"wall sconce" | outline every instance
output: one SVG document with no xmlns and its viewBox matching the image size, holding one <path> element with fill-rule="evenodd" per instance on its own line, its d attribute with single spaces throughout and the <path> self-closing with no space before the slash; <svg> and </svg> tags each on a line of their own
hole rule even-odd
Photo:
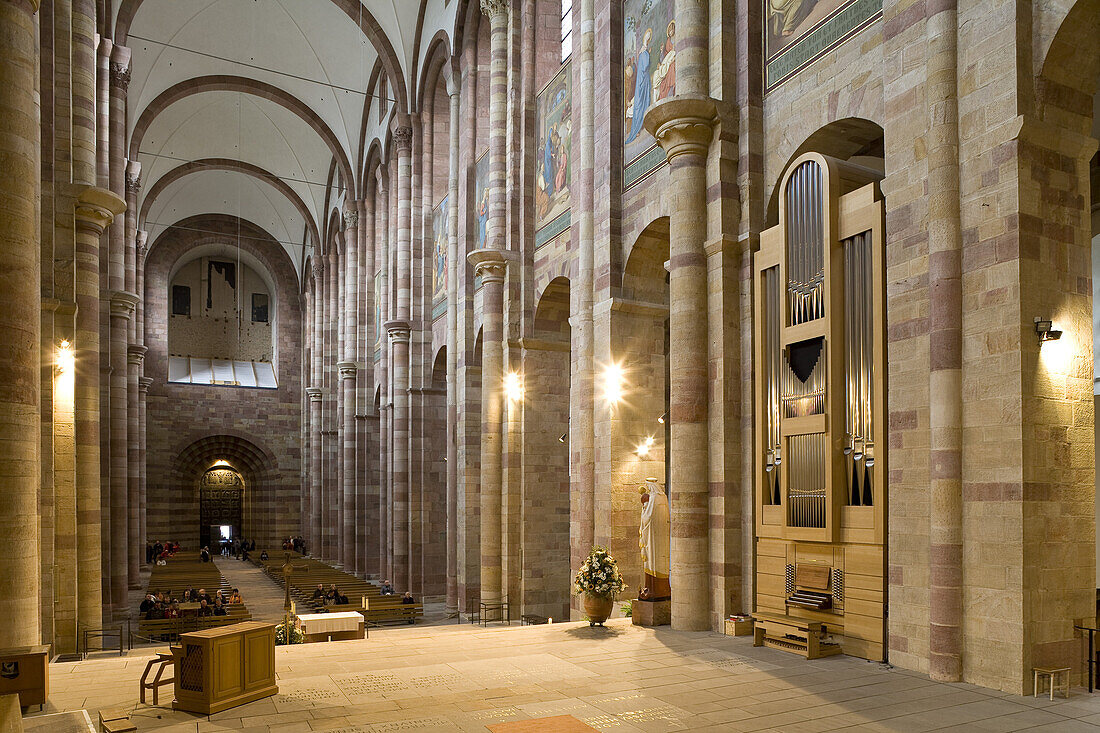
<svg viewBox="0 0 1100 733">
<path fill-rule="evenodd" d="M 71 344 L 68 340 L 62 339 L 59 344 L 58 349 L 56 369 L 59 374 L 72 373 L 75 362 L 75 358 Z"/>
<path fill-rule="evenodd" d="M 1062 330 L 1055 329 L 1051 320 L 1038 317 L 1034 318 L 1035 326 L 1035 331 L 1038 338 L 1038 342 L 1040 346 L 1045 342 L 1059 340 L 1063 334 Z"/>
<path fill-rule="evenodd" d="M 504 383 L 504 387 L 506 395 L 509 401 L 514 402 L 522 400 L 524 392 L 521 376 L 514 372 L 510 372 L 505 376 Z"/>
<path fill-rule="evenodd" d="M 652 436 L 648 436 L 643 442 L 638 445 L 635 452 L 640 457 L 644 457 L 648 456 L 650 450 L 656 441 Z"/>
<path fill-rule="evenodd" d="M 665 423 L 667 419 L 667 413 L 668 412 L 664 413 L 658 418 L 658 422 L 661 424 L 665 424 Z"/>
<path fill-rule="evenodd" d="M 559 444 L 560 443 L 566 443 L 568 437 L 568 433 L 563 433 L 558 439 Z"/>
<path fill-rule="evenodd" d="M 619 364 L 613 363 L 604 368 L 603 379 L 603 385 L 604 399 L 610 404 L 616 404 L 622 399 L 623 393 L 624 373 L 622 368 Z"/>
</svg>

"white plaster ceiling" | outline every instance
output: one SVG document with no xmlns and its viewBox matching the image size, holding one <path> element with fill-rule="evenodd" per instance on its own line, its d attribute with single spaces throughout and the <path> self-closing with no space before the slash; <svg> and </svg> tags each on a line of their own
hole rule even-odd
<svg viewBox="0 0 1100 733">
<path fill-rule="evenodd" d="M 324 123 L 354 170 L 359 148 L 367 80 L 380 55 L 352 17 L 330 0 L 142 0 L 129 27 L 126 43 L 132 52 L 128 129 L 130 134 L 150 103 L 165 90 L 197 77 L 212 75 L 237 76 L 269 84 L 295 97 Z M 160 112 L 144 134 L 137 157 L 142 166 L 142 202 L 162 176 L 185 161 L 213 158 L 243 160 L 283 179 L 307 205 L 318 231 L 324 231 L 326 189 L 333 153 L 312 126 L 276 102 L 254 95 L 235 91 L 207 91 L 181 98 Z M 297 210 L 279 191 L 253 178 L 225 170 L 191 174 L 167 187 L 152 204 L 147 218 L 160 226 L 147 226 L 151 242 L 171 219 L 203 213 L 237 214 L 259 225 L 277 227 L 269 232 L 278 239 L 300 242 L 304 228 Z M 421 5 L 458 5 L 431 0 L 363 0 L 362 11 L 371 15 L 392 47 L 407 87 L 414 63 L 416 28 Z M 328 196 L 329 207 L 341 200 L 342 192 L 333 190 Z M 302 251 L 289 252 L 297 268 L 302 265 Z M 425 18 L 434 35 L 438 20 Z"/>
</svg>

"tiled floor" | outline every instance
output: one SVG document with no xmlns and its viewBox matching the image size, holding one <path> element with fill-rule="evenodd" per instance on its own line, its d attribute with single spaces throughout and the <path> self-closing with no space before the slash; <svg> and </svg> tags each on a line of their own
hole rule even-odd
<svg viewBox="0 0 1100 733">
<path fill-rule="evenodd" d="M 367 640 L 285 647 L 276 650 L 279 695 L 208 717 L 137 704 L 137 684 L 149 651 L 136 650 L 127 658 L 110 657 L 52 666 L 49 712 L 87 708 L 94 720 L 99 707 L 132 707 L 139 731 L 203 733 L 224 730 L 271 731 L 482 731 L 496 722 L 569 714 L 602 731 L 796 731 L 800 733 L 835 730 L 904 731 L 1048 731 L 1062 733 L 1100 730 L 1100 697 L 1076 688 L 1069 700 L 1019 697 L 962 684 L 939 684 L 919 675 L 840 655 L 811 662 L 780 651 L 751 647 L 751 638 L 642 629 L 617 620 L 603 630 L 576 623 L 521 627 L 424 626 L 373 630 Z"/>
</svg>

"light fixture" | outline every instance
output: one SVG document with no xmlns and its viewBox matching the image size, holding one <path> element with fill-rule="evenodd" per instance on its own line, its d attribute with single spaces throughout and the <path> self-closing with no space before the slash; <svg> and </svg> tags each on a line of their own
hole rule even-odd
<svg viewBox="0 0 1100 733">
<path fill-rule="evenodd" d="M 58 346 L 57 363 L 56 367 L 59 374 L 71 373 L 73 369 L 75 360 L 71 344 L 67 339 L 62 339 Z"/>
<path fill-rule="evenodd" d="M 667 417 L 668 412 L 664 413 L 658 418 L 658 422 L 661 424 L 665 424 Z"/>
<path fill-rule="evenodd" d="M 223 459 L 219 459 L 214 462 L 212 467 L 230 467 L 231 465 L 227 460 Z"/>
<path fill-rule="evenodd" d="M 640 457 L 644 457 L 648 456 L 650 450 L 655 442 L 654 436 L 648 436 L 643 442 L 638 445 L 635 452 Z"/>
<path fill-rule="evenodd" d="M 513 402 L 521 400 L 524 392 L 521 376 L 514 372 L 510 372 L 505 376 L 504 383 L 504 387 L 507 398 Z"/>
<path fill-rule="evenodd" d="M 563 433 L 558 439 L 559 444 L 560 443 L 566 443 L 568 437 L 568 433 Z"/>
<path fill-rule="evenodd" d="M 1058 340 L 1062 335 L 1063 331 L 1053 328 L 1052 320 L 1036 317 L 1034 320 L 1037 337 L 1040 346 L 1045 342 Z"/>
<path fill-rule="evenodd" d="M 623 391 L 624 373 L 622 368 L 618 363 L 613 363 L 605 367 L 603 375 L 603 385 L 604 399 L 610 404 L 616 404 L 623 398 Z"/>
</svg>

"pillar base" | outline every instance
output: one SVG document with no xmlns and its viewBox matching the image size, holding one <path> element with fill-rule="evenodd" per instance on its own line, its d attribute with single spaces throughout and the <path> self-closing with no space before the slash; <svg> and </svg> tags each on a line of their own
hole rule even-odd
<svg viewBox="0 0 1100 733">
<path fill-rule="evenodd" d="M 671 621 L 671 600 L 652 601 L 648 600 L 634 599 L 631 604 L 631 617 L 633 626 L 652 627 L 670 625 Z"/>
</svg>

